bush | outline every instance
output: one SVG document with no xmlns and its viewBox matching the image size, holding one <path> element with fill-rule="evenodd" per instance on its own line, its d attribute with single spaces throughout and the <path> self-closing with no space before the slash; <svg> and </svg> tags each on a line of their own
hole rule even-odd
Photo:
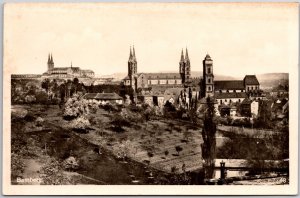
<svg viewBox="0 0 300 198">
<path fill-rule="evenodd" d="M 24 118 L 24 120 L 28 122 L 32 122 L 36 120 L 36 118 L 34 114 L 30 112 L 28 113 L 27 114 Z"/>
<path fill-rule="evenodd" d="M 64 112 L 63 115 L 64 119 L 69 120 L 71 120 L 77 118 L 77 117 L 85 115 L 89 113 L 88 101 L 84 99 L 80 99 L 79 96 L 80 95 L 75 95 L 71 98 L 69 98 L 65 104 Z"/>
<path fill-rule="evenodd" d="M 44 119 L 40 117 L 39 117 L 34 121 L 36 122 L 36 126 L 40 126 L 39 127 L 43 125 Z"/>
<path fill-rule="evenodd" d="M 84 132 L 90 127 L 90 123 L 88 119 L 82 116 L 77 118 L 76 119 L 71 121 L 70 126 L 73 129 L 77 131 Z"/>
<path fill-rule="evenodd" d="M 33 95 L 27 95 L 25 98 L 25 102 L 28 103 L 32 103 L 36 101 L 36 97 Z"/>
</svg>

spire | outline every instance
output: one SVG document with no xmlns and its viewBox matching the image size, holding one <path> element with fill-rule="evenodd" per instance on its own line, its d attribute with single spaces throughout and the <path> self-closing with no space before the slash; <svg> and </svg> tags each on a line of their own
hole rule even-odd
<svg viewBox="0 0 300 198">
<path fill-rule="evenodd" d="M 133 57 L 132 52 L 131 45 L 130 47 L 130 51 L 129 62 L 131 62 Z"/>
<path fill-rule="evenodd" d="M 180 62 L 184 62 L 184 57 L 183 48 L 181 52 L 181 57 Z"/>
<path fill-rule="evenodd" d="M 134 44 L 133 47 L 133 60 L 136 61 L 135 51 Z"/>
<path fill-rule="evenodd" d="M 50 62 L 53 64 L 54 63 L 53 60 L 52 54 L 51 52 Z"/>
<path fill-rule="evenodd" d="M 48 62 L 47 63 L 49 64 L 51 60 L 50 59 L 50 52 L 48 55 Z"/>
<path fill-rule="evenodd" d="M 188 51 L 186 47 L 186 51 L 185 60 L 188 61 L 189 61 Z"/>
</svg>

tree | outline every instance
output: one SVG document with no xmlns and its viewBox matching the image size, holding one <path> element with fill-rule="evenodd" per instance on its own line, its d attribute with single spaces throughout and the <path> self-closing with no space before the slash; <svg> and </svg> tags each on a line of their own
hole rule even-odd
<svg viewBox="0 0 300 198">
<path fill-rule="evenodd" d="M 50 80 L 47 78 L 43 80 L 41 86 L 42 88 L 46 90 L 47 93 L 50 87 Z"/>
<path fill-rule="evenodd" d="M 176 151 L 178 154 L 179 157 L 179 153 L 184 149 L 180 146 L 175 146 Z"/>
<path fill-rule="evenodd" d="M 204 161 L 205 174 L 206 178 L 213 178 L 214 172 L 215 159 L 216 151 L 216 137 L 215 139 L 216 131 L 216 125 L 213 119 L 214 115 L 214 101 L 209 97 L 208 96 L 206 103 L 206 109 L 204 117 L 204 125 L 202 129 L 202 134 L 203 142 L 201 146 L 202 150 L 202 157 Z"/>
</svg>

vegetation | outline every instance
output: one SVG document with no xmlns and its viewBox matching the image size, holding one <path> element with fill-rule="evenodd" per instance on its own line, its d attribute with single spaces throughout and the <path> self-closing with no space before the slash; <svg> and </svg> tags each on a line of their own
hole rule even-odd
<svg viewBox="0 0 300 198">
<path fill-rule="evenodd" d="M 214 174 L 215 159 L 216 153 L 216 125 L 213 119 L 214 117 L 214 104 L 211 98 L 209 96 L 207 99 L 207 108 L 206 113 L 204 117 L 204 125 L 202 131 L 203 144 L 201 145 L 202 151 L 202 157 L 204 160 L 204 166 L 205 170 L 206 178 L 213 178 Z"/>
</svg>

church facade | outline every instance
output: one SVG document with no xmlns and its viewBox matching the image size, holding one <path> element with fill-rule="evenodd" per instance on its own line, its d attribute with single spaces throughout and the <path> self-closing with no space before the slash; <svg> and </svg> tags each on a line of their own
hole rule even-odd
<svg viewBox="0 0 300 198">
<path fill-rule="evenodd" d="M 70 67 L 56 67 L 55 68 L 53 59 L 52 54 L 49 54 L 48 57 L 47 66 L 47 70 L 44 74 L 43 72 L 43 77 L 52 78 L 93 78 L 95 74 L 94 73 L 92 70 L 83 70 L 79 67 L 73 67 L 71 62 L 71 64 Z"/>
<path fill-rule="evenodd" d="M 138 89 L 151 88 L 159 88 L 163 89 L 181 87 L 186 83 L 191 81 L 191 77 L 190 62 L 187 49 L 186 50 L 185 57 L 182 49 L 179 65 L 179 73 L 137 73 L 137 60 L 135 52 L 135 48 L 130 49 L 130 53 L 128 63 L 128 74 L 123 80 L 124 85 L 132 87 L 136 92 Z"/>
</svg>

